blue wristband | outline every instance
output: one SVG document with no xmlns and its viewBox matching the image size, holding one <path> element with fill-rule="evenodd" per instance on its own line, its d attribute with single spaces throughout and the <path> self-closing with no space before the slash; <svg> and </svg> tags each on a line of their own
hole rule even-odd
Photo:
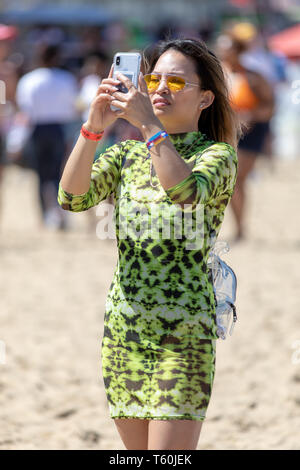
<svg viewBox="0 0 300 470">
<path fill-rule="evenodd" d="M 156 133 L 156 134 L 149 138 L 147 142 L 146 143 L 148 149 L 151 149 L 152 147 L 160 142 L 165 139 L 168 135 L 165 131 L 160 131 Z"/>
</svg>

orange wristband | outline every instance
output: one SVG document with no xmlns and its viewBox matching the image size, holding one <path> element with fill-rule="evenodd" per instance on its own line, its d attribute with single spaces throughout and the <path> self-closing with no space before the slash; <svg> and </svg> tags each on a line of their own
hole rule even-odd
<svg viewBox="0 0 300 470">
<path fill-rule="evenodd" d="M 103 130 L 101 133 L 95 133 L 88 131 L 82 124 L 81 131 L 81 135 L 87 139 L 94 141 L 99 141 L 102 139 L 104 132 Z"/>
</svg>

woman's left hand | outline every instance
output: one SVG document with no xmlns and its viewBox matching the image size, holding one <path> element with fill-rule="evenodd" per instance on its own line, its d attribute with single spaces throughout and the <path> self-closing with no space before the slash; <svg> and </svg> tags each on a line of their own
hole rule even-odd
<svg viewBox="0 0 300 470">
<path fill-rule="evenodd" d="M 121 110 L 114 111 L 117 116 L 126 120 L 136 127 L 140 129 L 143 124 L 160 123 L 159 119 L 154 115 L 152 104 L 148 92 L 147 86 L 141 72 L 139 76 L 139 89 L 137 89 L 129 78 L 118 72 L 116 78 L 121 81 L 128 90 L 128 93 L 118 92 L 113 92 L 112 95 L 115 99 L 110 103 L 114 106 L 118 107 Z"/>
</svg>

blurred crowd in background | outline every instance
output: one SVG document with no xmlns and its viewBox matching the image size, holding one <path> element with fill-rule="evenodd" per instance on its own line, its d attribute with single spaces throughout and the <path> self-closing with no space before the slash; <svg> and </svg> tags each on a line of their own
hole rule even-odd
<svg viewBox="0 0 300 470">
<path fill-rule="evenodd" d="M 217 31 L 212 23 L 197 29 L 179 25 L 161 25 L 155 30 L 136 25 L 130 27 L 121 22 L 114 22 L 101 26 L 87 26 L 76 28 L 50 25 L 23 27 L 0 24 L 0 83 L 5 85 L 0 90 L 0 206 L 1 202 L 1 181 L 7 165 L 18 165 L 26 171 L 31 170 L 36 172 L 39 182 L 39 197 L 41 212 L 41 225 L 65 231 L 68 227 L 68 215 L 57 205 L 57 188 L 64 164 L 77 140 L 82 123 L 86 121 L 89 106 L 103 77 L 107 77 L 115 53 L 121 51 L 141 51 L 158 41 L 167 37 L 200 37 L 221 58 L 228 76 L 228 84 L 232 94 L 232 104 L 245 120 L 257 121 L 256 131 L 241 143 L 240 154 L 246 153 L 245 165 L 237 191 L 233 208 L 237 223 L 237 235 L 242 237 L 242 210 L 244 194 L 244 183 L 255 162 L 256 157 L 260 155 L 270 159 L 274 155 L 285 158 L 298 156 L 299 131 L 295 123 L 299 117 L 297 76 L 300 80 L 300 46 L 298 56 L 290 57 L 280 51 L 271 52 L 260 29 L 250 21 L 230 21 Z M 121 140 L 132 139 L 143 140 L 138 130 L 121 118 L 105 132 L 104 138 L 100 141 L 94 160 L 108 147 Z M 261 100 L 265 102 L 261 114 L 254 113 Z M 247 157 L 247 153 L 251 152 L 252 160 Z"/>
</svg>

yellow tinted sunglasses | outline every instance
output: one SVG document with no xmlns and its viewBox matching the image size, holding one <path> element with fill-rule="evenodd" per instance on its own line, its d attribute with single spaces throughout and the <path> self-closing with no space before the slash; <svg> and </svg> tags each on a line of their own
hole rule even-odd
<svg viewBox="0 0 300 470">
<path fill-rule="evenodd" d="M 183 77 L 178 76 L 171 74 L 150 73 L 143 76 L 148 88 L 149 93 L 156 91 L 160 84 L 162 77 L 165 76 L 167 85 L 170 91 L 177 92 L 183 90 L 187 85 L 196 86 L 200 86 L 200 85 L 187 82 Z"/>
</svg>

